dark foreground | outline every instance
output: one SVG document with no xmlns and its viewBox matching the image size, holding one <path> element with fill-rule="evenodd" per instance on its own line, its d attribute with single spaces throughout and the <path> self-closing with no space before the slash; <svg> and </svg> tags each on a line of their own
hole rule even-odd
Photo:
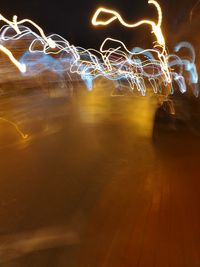
<svg viewBox="0 0 200 267">
<path fill-rule="evenodd" d="M 200 163 L 199 159 L 200 147 L 199 134 L 186 126 L 178 129 L 166 121 L 156 122 L 152 139 L 152 129 L 155 104 L 152 99 L 145 100 L 119 97 L 110 98 L 84 97 L 78 100 L 62 99 L 47 99 L 39 95 L 1 100 L 1 116 L 18 123 L 22 131 L 29 134 L 27 141 L 21 138 L 12 125 L 4 121 L 0 122 L 0 150 L 1 154 L 0 169 L 0 266 L 5 267 L 141 267 L 200 267 Z"/>
</svg>

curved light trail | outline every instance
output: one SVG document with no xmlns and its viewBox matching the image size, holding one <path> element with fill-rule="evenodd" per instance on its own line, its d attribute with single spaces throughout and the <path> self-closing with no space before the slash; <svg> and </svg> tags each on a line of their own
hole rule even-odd
<svg viewBox="0 0 200 267">
<path fill-rule="evenodd" d="M 148 3 L 154 5 L 158 13 L 158 22 L 146 19 L 140 21 L 132 24 L 125 22 L 118 12 L 101 7 L 95 12 L 91 22 L 95 26 L 101 25 L 105 26 L 117 20 L 126 27 L 133 28 L 143 25 L 150 26 L 155 38 L 152 49 L 144 49 L 136 47 L 129 50 L 122 41 L 111 38 L 106 38 L 102 43 L 100 50 L 91 49 L 86 49 L 72 45 L 60 35 L 54 34 L 46 36 L 42 28 L 30 19 L 23 19 L 18 21 L 16 14 L 11 21 L 0 15 L 0 19 L 4 24 L 0 30 L 0 49 L 20 71 L 21 75 L 30 76 L 35 76 L 45 70 L 59 73 L 78 74 L 86 84 L 90 91 L 93 87 L 93 80 L 100 76 L 102 76 L 114 81 L 127 80 L 132 90 L 136 88 L 142 95 L 146 95 L 147 87 L 152 87 L 154 93 L 162 92 L 163 89 L 171 87 L 171 94 L 173 91 L 173 83 L 177 84 L 180 91 L 185 92 L 187 88 L 187 83 L 194 85 L 196 92 L 198 87 L 198 75 L 195 63 L 195 52 L 193 47 L 187 42 L 183 42 L 175 46 L 175 54 L 170 54 L 167 52 L 166 43 L 162 30 L 162 11 L 160 6 L 156 0 L 149 0 Z M 8 50 L 9 44 L 24 40 L 26 38 L 31 40 L 26 49 L 18 59 L 14 55 L 14 51 Z M 180 58 L 177 54 L 182 47 L 186 47 L 191 55 L 191 61 L 186 58 Z M 111 15 L 109 19 L 98 19 L 101 14 Z M 112 47 L 107 45 L 112 43 Z M 26 26 L 28 23 L 31 28 Z M 188 71 L 189 75 L 185 75 Z"/>
</svg>

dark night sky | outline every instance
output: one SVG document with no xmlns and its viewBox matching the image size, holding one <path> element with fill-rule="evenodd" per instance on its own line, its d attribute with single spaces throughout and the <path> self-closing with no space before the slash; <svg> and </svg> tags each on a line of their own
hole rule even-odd
<svg viewBox="0 0 200 267">
<path fill-rule="evenodd" d="M 84 0 L 80 1 L 74 0 L 67 0 L 63 1 L 59 0 L 8 0 L 4 2 L 1 2 L 1 14 L 10 18 L 14 14 L 18 15 L 19 19 L 25 18 L 29 18 L 33 20 L 43 27 L 46 33 L 57 33 L 62 35 L 71 43 L 82 46 L 87 48 L 92 46 L 97 48 L 105 37 L 110 36 L 114 38 L 118 38 L 126 42 L 130 47 L 137 46 L 145 47 L 151 40 L 151 34 L 146 26 L 136 30 L 125 30 L 120 26 L 118 22 L 114 22 L 112 26 L 95 28 L 91 26 L 90 21 L 92 15 L 97 7 L 102 6 L 116 8 L 127 21 L 133 22 L 143 18 L 157 18 L 157 14 L 154 7 L 148 5 L 147 0 Z M 183 22 L 188 18 L 189 10 L 196 0 L 183 0 L 179 1 L 175 0 L 160 0 L 159 2 L 163 8 L 164 18 L 163 26 L 165 34 L 175 33 Z"/>
</svg>

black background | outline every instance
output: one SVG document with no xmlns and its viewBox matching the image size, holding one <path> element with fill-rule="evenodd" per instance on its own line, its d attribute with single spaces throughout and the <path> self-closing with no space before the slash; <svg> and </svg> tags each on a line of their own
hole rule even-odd
<svg viewBox="0 0 200 267">
<path fill-rule="evenodd" d="M 74 0 L 55 0 L 57 1 L 37 0 L 28 1 L 22 0 L 8 0 L 0 3 L 0 12 L 10 20 L 14 14 L 18 15 L 18 19 L 29 18 L 33 20 L 37 23 L 44 29 L 46 34 L 51 33 L 57 33 L 63 36 L 72 44 L 82 46 L 86 48 L 93 47 L 98 48 L 104 38 L 110 36 L 126 42 L 129 48 L 135 46 L 146 47 L 150 45 L 152 41 L 151 36 L 150 29 L 146 26 L 133 30 L 124 29 L 117 21 L 106 27 L 102 27 L 94 28 L 91 24 L 91 19 L 97 7 L 101 6 L 110 7 L 118 10 L 125 20 L 129 22 L 134 22 L 143 18 L 153 19 L 157 22 L 157 13 L 154 6 L 148 4 L 148 0 L 84 0 L 80 1 Z M 189 20 L 189 14 L 192 6 L 195 4 L 196 0 L 184 0 L 180 1 L 174 0 L 159 0 L 163 11 L 163 30 L 166 36 L 166 40 L 170 40 L 170 36 L 176 35 L 177 31 Z"/>
</svg>

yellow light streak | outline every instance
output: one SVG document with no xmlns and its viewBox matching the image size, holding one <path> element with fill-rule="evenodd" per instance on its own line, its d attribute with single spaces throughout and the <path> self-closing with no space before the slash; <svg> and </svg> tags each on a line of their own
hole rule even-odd
<svg viewBox="0 0 200 267">
<path fill-rule="evenodd" d="M 108 25 L 114 21 L 117 20 L 124 26 L 128 28 L 135 28 L 140 26 L 144 24 L 150 25 L 154 34 L 156 38 L 156 41 L 154 47 L 160 47 L 162 51 L 158 53 L 158 56 L 161 63 L 161 67 L 164 74 L 168 83 L 171 83 L 171 77 L 170 72 L 168 67 L 168 63 L 165 39 L 161 28 L 162 24 L 162 11 L 160 6 L 158 2 L 154 0 L 149 0 L 148 2 L 149 4 L 153 4 L 156 8 L 158 13 L 158 21 L 156 24 L 154 21 L 145 19 L 139 21 L 135 23 L 130 24 L 124 21 L 120 14 L 116 11 L 111 9 L 109 9 L 102 7 L 98 8 L 92 18 L 92 24 L 95 26 L 101 25 L 104 26 Z M 99 15 L 102 13 L 112 15 L 110 19 L 104 20 L 99 19 Z M 107 38 L 103 43 L 101 47 L 101 50 L 107 39 L 113 40 L 115 39 L 109 38 Z M 116 41 L 121 43 L 124 48 L 125 44 L 118 40 L 115 40 Z"/>
<path fill-rule="evenodd" d="M 17 22 L 17 21 L 14 23 L 18 24 L 16 26 L 26 23 L 29 23 L 35 27 L 39 32 L 41 36 L 48 44 L 50 48 L 56 48 L 56 44 L 55 43 L 52 39 L 47 37 L 44 32 L 42 28 L 34 22 L 32 20 L 28 19 L 24 19 L 22 20 Z"/>
<path fill-rule="evenodd" d="M 9 124 L 13 127 L 15 128 L 18 133 L 22 138 L 23 139 L 27 139 L 28 138 L 28 134 L 25 134 L 22 132 L 17 124 L 9 120 L 2 117 L 0 117 L 0 120 L 5 122 Z"/>
<path fill-rule="evenodd" d="M 8 56 L 11 61 L 22 73 L 26 72 L 26 66 L 25 64 L 21 64 L 20 62 L 16 60 L 11 51 L 2 45 L 0 45 L 0 51 L 1 51 Z"/>
<path fill-rule="evenodd" d="M 152 28 L 152 30 L 156 37 L 158 44 L 163 45 L 165 45 L 165 39 L 162 32 L 161 28 L 162 20 L 162 11 L 160 6 L 157 2 L 153 0 L 149 0 L 148 3 L 151 4 L 155 5 L 156 8 L 158 12 L 158 21 L 157 25 L 154 21 L 148 20 L 142 20 L 136 23 L 130 24 L 124 21 L 120 14 L 116 11 L 102 7 L 98 8 L 95 13 L 92 19 L 92 24 L 95 26 L 101 25 L 105 26 L 109 24 L 115 20 L 118 19 L 121 24 L 126 27 L 131 28 L 135 28 L 141 25 L 146 24 L 150 25 Z M 110 19 L 106 20 L 98 20 L 98 16 L 102 13 L 104 13 L 113 15 Z"/>
<path fill-rule="evenodd" d="M 15 15 L 13 16 L 13 20 L 11 21 L 7 19 L 1 14 L 0 15 L 0 21 L 3 21 L 9 25 L 19 34 L 21 33 L 19 26 L 25 23 L 28 23 L 35 27 L 39 32 L 42 38 L 48 43 L 51 48 L 55 48 L 56 46 L 55 42 L 52 39 L 47 37 L 44 32 L 42 28 L 37 24 L 31 20 L 29 19 L 25 19 L 18 21 L 17 20 L 17 16 Z"/>
<path fill-rule="evenodd" d="M 17 22 L 17 17 L 15 14 L 13 17 L 13 21 L 11 21 L 7 19 L 1 14 L 0 15 L 0 21 L 2 21 L 9 25 L 19 34 L 21 33 L 18 27 Z"/>
<path fill-rule="evenodd" d="M 29 23 L 36 28 L 39 32 L 41 36 L 48 44 L 50 48 L 56 48 L 56 44 L 52 39 L 47 37 L 44 32 L 42 28 L 30 19 L 25 19 L 18 21 L 17 20 L 17 16 L 15 15 L 13 16 L 13 20 L 11 21 L 7 19 L 1 14 L 0 15 L 0 21 L 2 21 L 9 25 L 15 30 L 17 34 L 20 34 L 21 32 L 19 28 L 19 26 L 25 23 Z M 1 44 L 0 46 L 0 50 L 5 54 L 8 56 L 11 61 L 22 73 L 26 72 L 26 67 L 25 65 L 20 63 L 13 55 L 11 51 Z"/>
</svg>

